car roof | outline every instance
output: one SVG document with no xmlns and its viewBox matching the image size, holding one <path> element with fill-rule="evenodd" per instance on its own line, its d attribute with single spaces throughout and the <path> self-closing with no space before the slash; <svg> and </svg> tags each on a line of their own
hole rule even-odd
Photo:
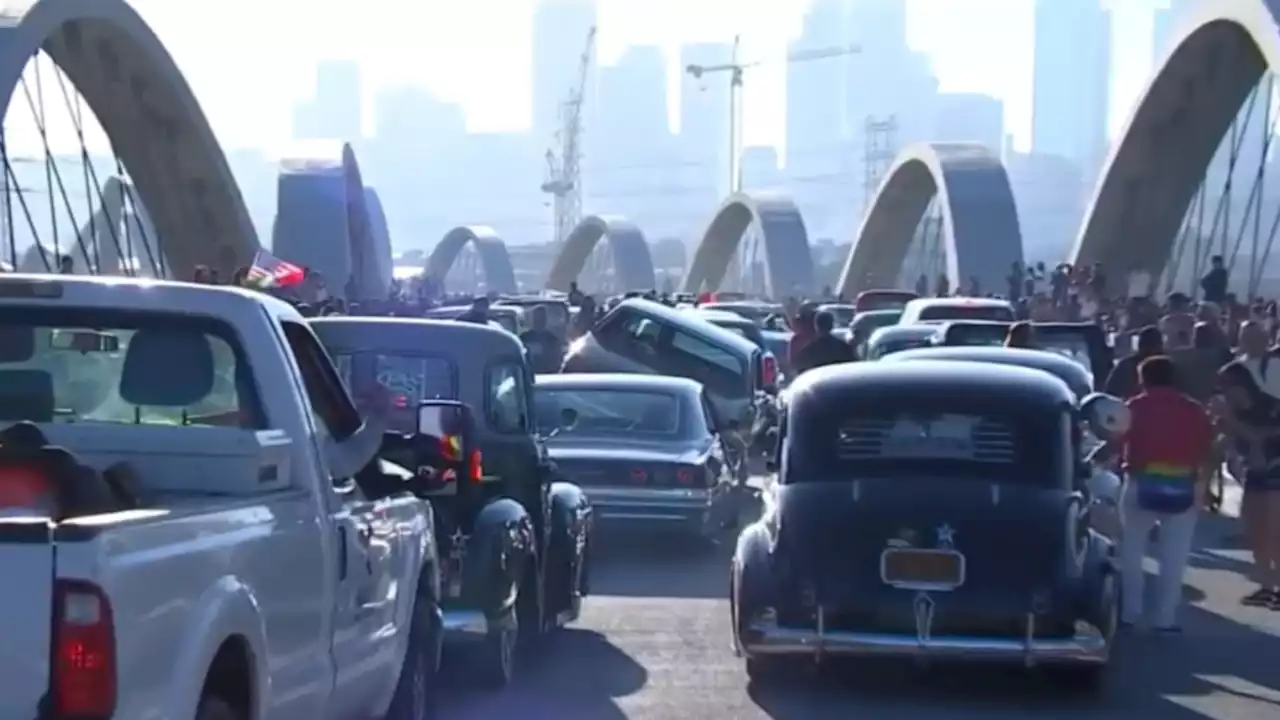
<svg viewBox="0 0 1280 720">
<path fill-rule="evenodd" d="M 870 336 L 869 341 L 873 343 L 878 340 L 905 338 L 923 338 L 938 334 L 938 325 L 891 325 L 878 328 Z"/>
<path fill-rule="evenodd" d="M 670 376 L 625 373 L 564 373 L 536 375 L 535 381 L 538 388 L 557 389 L 589 388 L 587 389 L 614 388 L 660 392 L 699 393 L 703 384 L 687 378 Z"/>
<path fill-rule="evenodd" d="M 872 362 L 846 363 L 818 368 L 800 375 L 790 387 L 789 402 L 807 396 L 838 395 L 844 392 L 855 391 L 862 395 L 889 397 L 906 393 L 917 396 L 940 394 L 993 397 L 1013 397 L 1032 402 L 1075 404 L 1075 395 L 1061 379 L 1043 370 L 1014 365 L 955 360 L 918 360 L 913 362 Z"/>
<path fill-rule="evenodd" d="M 700 317 L 695 313 L 678 310 L 659 303 L 639 298 L 634 298 L 622 301 L 611 313 L 624 309 L 630 309 L 657 320 L 671 324 L 692 328 L 694 332 L 722 345 L 727 345 L 748 356 L 758 351 L 758 346 L 735 332 L 720 327 Z"/>
<path fill-rule="evenodd" d="M 910 312 L 916 308 L 936 307 L 940 306 L 947 307 L 954 307 L 958 306 L 987 308 L 1012 307 L 1009 301 L 1002 299 L 978 297 L 931 297 L 929 298 L 916 298 L 907 302 L 904 308 L 904 312 Z"/>
<path fill-rule="evenodd" d="M 711 322 L 755 327 L 755 323 L 749 319 L 735 313 L 729 311 L 716 309 L 694 308 L 694 313 Z"/>
<path fill-rule="evenodd" d="M 330 316 L 308 320 L 310 325 L 326 347 L 331 345 L 346 348 L 407 351 L 417 354 L 429 354 L 446 356 L 472 354 L 478 349 L 488 353 L 523 354 L 523 346 L 517 337 L 504 329 L 487 324 L 444 320 L 398 317 L 363 317 Z"/>
<path fill-rule="evenodd" d="M 1089 371 L 1076 362 L 1055 352 L 1034 349 L 987 346 L 933 346 L 906 350 L 882 358 L 891 362 L 905 361 L 944 360 L 983 362 L 1038 369 L 1051 373 L 1068 383 L 1075 392 L 1086 392 L 1092 389 Z"/>
</svg>

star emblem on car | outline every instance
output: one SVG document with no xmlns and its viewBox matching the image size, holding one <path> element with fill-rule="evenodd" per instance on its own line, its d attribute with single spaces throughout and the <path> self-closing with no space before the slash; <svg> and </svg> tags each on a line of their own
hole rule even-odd
<svg viewBox="0 0 1280 720">
<path fill-rule="evenodd" d="M 953 548 L 956 531 L 953 527 L 945 523 L 936 529 L 937 543 L 940 548 Z"/>
<path fill-rule="evenodd" d="M 464 533 L 461 528 L 457 528 L 450 537 L 451 545 L 450 555 L 454 558 L 460 560 L 465 555 L 466 545 L 469 536 Z"/>
</svg>

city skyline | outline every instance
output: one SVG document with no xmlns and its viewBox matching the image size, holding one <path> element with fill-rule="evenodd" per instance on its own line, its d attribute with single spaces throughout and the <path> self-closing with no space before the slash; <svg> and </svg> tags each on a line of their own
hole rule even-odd
<svg viewBox="0 0 1280 720">
<path fill-rule="evenodd" d="M 402 0 L 374 0 L 355 16 L 332 0 L 280 0 L 267 7 L 241 0 L 225 0 L 217 16 L 193 17 L 160 0 L 134 0 L 134 5 L 168 47 L 199 98 L 219 139 L 227 149 L 257 148 L 279 155 L 291 148 L 293 106 L 311 93 L 316 65 L 327 60 L 358 59 L 365 85 L 362 127 L 366 134 L 373 129 L 371 98 L 379 92 L 408 84 L 426 90 L 443 102 L 459 102 L 466 109 L 467 131 L 479 133 L 528 130 L 532 120 L 532 82 L 526 69 L 531 52 L 534 0 L 492 0 L 487 3 L 418 5 Z M 658 1 L 679 9 L 685 26 L 670 28 L 669 15 L 619 0 L 599 0 L 599 64 L 610 65 L 631 45 L 658 45 L 667 60 L 669 121 L 678 125 L 678 53 L 681 43 L 729 42 L 736 31 L 743 34 L 743 57 L 774 60 L 750 74 L 744 94 L 745 144 L 785 146 L 785 63 L 779 62 L 798 33 L 809 2 L 779 3 L 762 0 Z M 908 45 L 929 55 L 942 92 L 989 94 L 1004 101 L 1005 124 L 1019 150 L 1030 147 L 1033 3 L 1029 0 L 968 0 L 964 3 L 908 0 Z M 1111 0 L 1115 35 L 1109 134 L 1123 121 L 1152 66 L 1152 10 L 1165 5 L 1159 0 Z M 310 17 L 306 33 L 287 32 L 301 17 Z M 227 36 L 236 36 L 236 53 L 226 53 Z M 740 28 L 728 27 L 727 17 L 741 17 Z M 251 11 L 257 22 L 241 22 Z"/>
</svg>

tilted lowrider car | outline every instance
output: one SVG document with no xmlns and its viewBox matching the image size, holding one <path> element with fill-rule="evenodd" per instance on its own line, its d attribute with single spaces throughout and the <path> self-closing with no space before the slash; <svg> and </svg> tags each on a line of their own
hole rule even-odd
<svg viewBox="0 0 1280 720">
<path fill-rule="evenodd" d="M 701 385 L 685 378 L 645 375 L 595 373 L 539 375 L 535 389 L 535 405 L 540 427 L 557 429 L 547 438 L 548 453 L 562 474 L 587 492 L 598 521 L 607 525 L 651 528 L 667 533 L 675 531 L 712 539 L 737 526 L 741 494 L 734 469 L 729 463 L 724 428 Z"/>
<path fill-rule="evenodd" d="M 1093 530 L 1074 396 L 1064 383 L 1042 371 L 1004 365 L 923 360 L 915 362 L 849 364 L 811 371 L 794 383 L 781 425 L 777 479 L 760 520 L 742 532 L 732 561 L 731 600 L 733 639 L 753 679 L 765 678 L 780 657 L 881 656 L 1007 661 L 1054 666 L 1064 679 L 1095 686 L 1109 661 L 1116 623 L 1118 585 L 1112 568 L 1113 543 Z"/>
</svg>

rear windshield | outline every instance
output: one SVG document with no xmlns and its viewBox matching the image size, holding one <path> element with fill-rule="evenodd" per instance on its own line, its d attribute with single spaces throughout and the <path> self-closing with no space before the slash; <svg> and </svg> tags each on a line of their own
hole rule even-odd
<svg viewBox="0 0 1280 720">
<path fill-rule="evenodd" d="M 451 361 L 443 357 L 371 352 L 336 352 L 331 355 L 340 375 L 356 399 L 370 398 L 372 391 L 380 390 L 391 398 L 394 407 L 411 413 L 422 400 L 441 399 L 456 399 L 456 370 Z M 370 386 L 376 382 L 380 389 Z"/>
<path fill-rule="evenodd" d="M 1056 353 L 1074 361 L 1086 369 L 1090 367 L 1089 345 L 1083 332 L 1048 331 L 1033 327 L 1034 348 Z M 948 328 L 945 334 L 945 344 L 957 346 L 1003 346 L 1008 330 L 1006 325 L 961 325 Z"/>
<path fill-rule="evenodd" d="M 787 481 L 846 480 L 853 478 L 947 478 L 1056 486 L 1069 469 L 1070 424 L 1067 410 L 1050 411 L 1043 406 L 1024 407 L 981 398 L 925 397 L 897 401 L 887 399 L 874 403 L 830 404 L 798 420 L 786 433 Z"/>
<path fill-rule="evenodd" d="M 241 341 L 232 328 L 219 320 L 197 316 L 112 310 L 97 308 L 8 308 L 0 309 L 0 422 L 40 422 L 197 425 L 263 429 L 266 421 Z"/>
<path fill-rule="evenodd" d="M 548 428 L 561 427 L 556 438 L 604 437 L 619 438 L 638 435 L 653 438 L 680 438 L 683 434 L 679 399 L 672 393 L 596 388 L 551 389 L 537 388 L 535 394 L 535 406 L 539 427 Z M 562 412 L 569 408 L 577 414 L 576 423 L 570 427 L 562 427 Z"/>
<path fill-rule="evenodd" d="M 903 309 L 908 302 L 918 297 L 915 293 L 909 292 L 887 291 L 870 291 L 859 294 L 855 302 L 855 306 L 858 312 L 887 309 Z"/>
<path fill-rule="evenodd" d="M 979 320 L 1005 322 L 1011 322 L 1015 319 L 1011 310 L 1008 306 L 994 305 L 935 304 L 924 307 L 918 318 L 923 321 L 954 320 Z"/>
</svg>

